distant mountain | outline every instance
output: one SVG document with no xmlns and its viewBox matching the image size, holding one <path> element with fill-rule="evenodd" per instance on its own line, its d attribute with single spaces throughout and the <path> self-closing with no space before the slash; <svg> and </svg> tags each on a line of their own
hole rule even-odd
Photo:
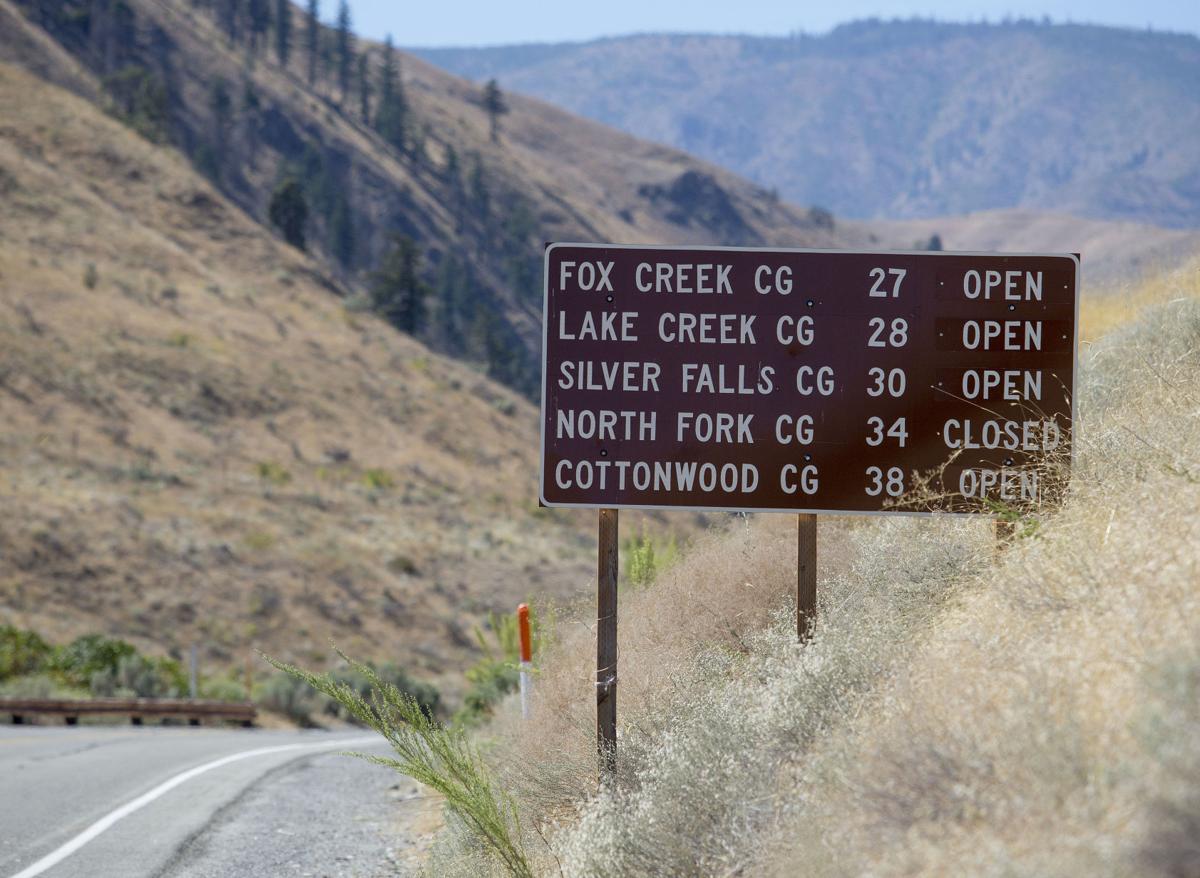
<svg viewBox="0 0 1200 878">
<path fill-rule="evenodd" d="M 416 53 L 450 71 L 481 81 L 495 76 L 503 87 L 533 95 L 642 137 L 680 148 L 736 171 L 790 199 L 858 218 L 916 218 L 1017 206 L 1179 227 L 1200 227 L 1200 40 L 1193 36 L 1098 27 L 1020 22 L 994 25 L 872 20 L 839 27 L 827 35 L 783 38 L 643 35 L 576 44 L 421 50 Z"/>
</svg>

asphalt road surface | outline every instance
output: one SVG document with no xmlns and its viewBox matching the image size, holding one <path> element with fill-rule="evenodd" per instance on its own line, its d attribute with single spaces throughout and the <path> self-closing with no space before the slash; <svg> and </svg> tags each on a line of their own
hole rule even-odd
<svg viewBox="0 0 1200 878">
<path fill-rule="evenodd" d="M 403 849 L 415 840 L 403 823 L 398 802 L 417 796 L 415 783 L 388 770 L 341 754 L 348 750 L 383 754 L 387 750 L 377 737 L 356 733 L 87 726 L 83 727 L 0 727 L 0 878 L 83 876 L 329 876 L 333 878 L 405 874 Z"/>
</svg>

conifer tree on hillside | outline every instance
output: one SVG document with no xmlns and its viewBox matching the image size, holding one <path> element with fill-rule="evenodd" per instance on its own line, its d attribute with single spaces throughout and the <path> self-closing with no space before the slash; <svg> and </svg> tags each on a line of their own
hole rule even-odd
<svg viewBox="0 0 1200 878">
<path fill-rule="evenodd" d="M 337 20 L 336 46 L 338 78 L 340 98 L 344 103 L 350 89 L 351 73 L 353 69 L 354 52 L 350 10 L 347 0 L 339 0 Z"/>
<path fill-rule="evenodd" d="M 348 198 L 343 194 L 342 190 L 338 190 L 338 195 L 329 225 L 330 248 L 334 256 L 342 267 L 348 267 L 352 264 L 355 252 L 356 240 L 352 214 L 349 208 Z"/>
<path fill-rule="evenodd" d="M 372 90 L 369 75 L 369 57 L 365 51 L 358 56 L 357 63 L 357 83 L 359 95 L 359 109 L 361 119 L 364 125 L 371 125 L 371 96 Z"/>
<path fill-rule="evenodd" d="M 280 65 L 286 68 L 289 60 L 291 44 L 291 7 L 289 0 L 276 0 L 276 5 L 274 18 L 275 28 L 275 50 L 277 59 Z"/>
<path fill-rule="evenodd" d="M 269 0 L 247 0 L 247 14 L 249 27 L 251 51 L 255 53 L 259 50 L 260 42 L 265 40 L 267 32 L 270 26 L 271 14 Z"/>
<path fill-rule="evenodd" d="M 378 269 L 372 274 L 370 290 L 372 302 L 377 311 L 400 330 L 415 335 L 424 326 L 426 288 L 418 273 L 419 250 L 413 240 L 398 233 L 393 233 L 388 248 Z"/>
<path fill-rule="evenodd" d="M 492 78 L 485 85 L 482 102 L 489 119 L 490 138 L 492 142 L 499 142 L 499 117 L 508 110 L 502 94 L 496 79 Z"/>
<path fill-rule="evenodd" d="M 268 210 L 269 219 L 274 226 L 279 229 L 285 240 L 293 246 L 301 250 L 305 250 L 305 227 L 307 223 L 308 209 L 303 187 L 295 178 L 289 178 L 280 182 L 273 192 Z"/>
<path fill-rule="evenodd" d="M 230 41 L 236 43 L 238 36 L 238 25 L 240 0 L 217 0 L 216 9 L 219 28 L 223 30 Z"/>
<path fill-rule="evenodd" d="M 405 150 L 406 140 L 407 107 L 399 74 L 399 68 L 391 37 L 389 34 L 385 40 L 380 75 L 379 103 L 375 121 L 376 129 L 383 139 L 401 151 Z"/>
<path fill-rule="evenodd" d="M 320 45 L 319 0 L 308 0 L 306 14 L 307 80 L 310 86 L 316 83 L 317 68 L 321 46 Z"/>
</svg>

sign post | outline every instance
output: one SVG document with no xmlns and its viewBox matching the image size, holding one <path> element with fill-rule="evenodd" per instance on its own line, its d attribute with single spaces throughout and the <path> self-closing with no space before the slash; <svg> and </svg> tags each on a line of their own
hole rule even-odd
<svg viewBox="0 0 1200 878">
<path fill-rule="evenodd" d="M 596 673 L 597 747 L 601 780 L 611 779 L 615 771 L 616 761 L 617 629 L 619 550 L 618 546 L 619 530 L 618 510 L 606 508 L 599 510 L 597 590 L 597 669 Z"/>
<path fill-rule="evenodd" d="M 522 602 L 518 607 L 517 613 L 520 661 L 519 680 L 519 690 L 522 716 L 522 720 L 529 720 L 531 713 L 531 704 L 532 640 L 528 605 Z"/>
<path fill-rule="evenodd" d="M 1008 517 L 1058 496 L 1070 455 L 1074 402 L 1079 264 L 1077 255 L 793 250 L 553 243 L 546 248 L 544 273 L 541 500 L 545 506 L 599 508 L 597 671 L 597 740 L 603 773 L 615 766 L 617 517 L 619 508 L 784 512 L 797 514 L 797 633 L 810 637 L 817 606 L 816 514 L 983 514 Z"/>
<path fill-rule="evenodd" d="M 817 515 L 809 513 L 798 514 L 797 563 L 797 634 L 800 640 L 806 640 L 815 621 L 817 609 Z"/>
</svg>

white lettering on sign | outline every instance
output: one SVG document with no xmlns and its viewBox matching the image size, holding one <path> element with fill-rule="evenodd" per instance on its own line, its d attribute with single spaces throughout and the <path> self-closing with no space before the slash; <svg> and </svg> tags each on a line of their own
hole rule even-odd
<svg viewBox="0 0 1200 878">
<path fill-rule="evenodd" d="M 984 400 L 999 399 L 1008 401 L 1035 400 L 1042 400 L 1042 371 L 1018 370 L 971 369 L 964 372 L 962 380 L 962 395 L 969 400 L 980 399 Z"/>
<path fill-rule="evenodd" d="M 813 426 L 814 420 L 811 415 L 804 415 L 796 417 L 786 414 L 782 414 L 776 419 L 775 433 L 776 441 L 783 445 L 790 444 L 793 440 L 800 445 L 809 445 L 813 440 Z"/>
<path fill-rule="evenodd" d="M 1004 467 L 999 469 L 963 469 L 959 479 L 959 492 L 964 498 L 981 499 L 991 496 L 1001 500 L 1029 502 L 1038 500 L 1039 482 L 1037 470 L 1016 469 Z"/>
<path fill-rule="evenodd" d="M 558 462 L 554 470 L 555 483 L 560 489 L 567 490 L 574 488 L 587 490 L 592 488 L 626 490 L 631 486 L 640 491 L 652 490 L 662 492 L 698 490 L 707 493 L 751 493 L 757 489 L 760 477 L 757 467 L 753 464 L 670 461 L 651 462 L 622 460 L 574 461 L 564 459 Z"/>
<path fill-rule="evenodd" d="M 609 277 L 615 263 L 611 262 L 589 262 L 577 263 L 573 261 L 563 261 L 560 266 L 559 288 L 565 290 L 573 277 L 578 288 L 584 291 L 607 292 L 614 291 Z"/>
<path fill-rule="evenodd" d="M 963 323 L 962 338 L 963 346 L 969 350 L 1004 350 L 1009 351 L 1042 350 L 1042 321 L 1008 320 L 968 320 Z"/>
<path fill-rule="evenodd" d="M 656 434 L 657 412 L 653 411 L 576 410 L 572 409 L 561 409 L 557 411 L 556 439 L 574 439 L 625 440 L 654 441 Z"/>
<path fill-rule="evenodd" d="M 559 330 L 558 339 L 563 340 L 587 340 L 636 342 L 638 338 L 634 331 L 633 323 L 639 312 L 619 312 L 613 311 L 601 313 L 599 325 L 592 311 L 585 311 L 577 324 L 570 323 L 567 310 L 562 310 L 559 315 Z"/>
<path fill-rule="evenodd" d="M 755 289 L 759 294 L 766 295 L 776 291 L 781 295 L 789 295 L 793 288 L 792 271 L 789 266 L 779 266 L 772 275 L 770 265 L 761 265 L 756 269 L 754 277 Z"/>
<path fill-rule="evenodd" d="M 980 422 L 969 420 L 950 419 L 944 422 L 942 433 L 944 442 L 948 448 L 969 450 L 984 449 L 995 449 L 1033 451 L 1051 451 L 1057 448 L 1061 440 L 1061 433 L 1056 423 L 1050 420 L 1007 421 L 991 420 Z"/>
<path fill-rule="evenodd" d="M 785 494 L 792 495 L 798 492 L 807 495 L 815 494 L 819 488 L 818 468 L 814 465 L 808 465 L 801 468 L 794 464 L 785 464 L 782 468 L 780 474 L 780 488 Z"/>
<path fill-rule="evenodd" d="M 594 391 L 619 389 L 626 392 L 661 392 L 658 379 L 661 374 L 661 367 L 656 363 L 631 361 L 621 362 L 564 361 L 560 365 L 560 376 L 557 383 L 561 390 L 583 390 Z"/>
<path fill-rule="evenodd" d="M 642 262 L 635 269 L 635 285 L 640 292 L 654 292 L 684 294 L 719 294 L 732 295 L 733 291 L 730 281 L 731 265 L 707 263 L 694 264 L 652 263 Z"/>
<path fill-rule="evenodd" d="M 1003 272 L 996 270 L 983 271 L 972 269 L 963 275 L 963 291 L 966 298 L 990 300 L 994 291 L 1002 292 L 1004 301 L 1041 301 L 1043 293 L 1043 277 L 1041 271 L 1030 271 L 1008 270 Z M 1021 289 L 1021 280 L 1025 283 Z"/>
<path fill-rule="evenodd" d="M 659 338 L 665 342 L 716 344 L 757 344 L 753 326 L 757 315 L 701 313 L 668 313 L 661 315 L 658 325 Z"/>
<path fill-rule="evenodd" d="M 815 392 L 823 396 L 831 396 L 835 389 L 834 372 L 831 366 L 823 366 L 815 369 L 811 366 L 806 365 L 800 367 L 797 371 L 796 384 L 797 392 L 804 396 L 808 396 Z"/>
<path fill-rule="evenodd" d="M 729 366 L 728 374 L 726 364 L 692 363 L 684 363 L 681 368 L 682 376 L 682 392 L 687 393 L 707 393 L 749 395 L 771 393 L 774 388 L 773 376 L 774 368 L 770 366 L 757 367 L 757 377 L 751 374 L 752 368 L 745 365 Z M 732 380 L 735 374 L 737 380 Z"/>
<path fill-rule="evenodd" d="M 789 315 L 783 315 L 776 322 L 776 337 L 779 343 L 785 345 L 796 343 L 805 346 L 811 345 L 815 338 L 814 319 L 810 316 L 803 316 L 796 318 Z"/>
<path fill-rule="evenodd" d="M 713 414 L 682 411 L 677 414 L 676 441 L 683 442 L 689 435 L 700 443 L 735 444 L 754 444 L 750 429 L 754 414 L 740 414 L 721 413 Z"/>
</svg>

